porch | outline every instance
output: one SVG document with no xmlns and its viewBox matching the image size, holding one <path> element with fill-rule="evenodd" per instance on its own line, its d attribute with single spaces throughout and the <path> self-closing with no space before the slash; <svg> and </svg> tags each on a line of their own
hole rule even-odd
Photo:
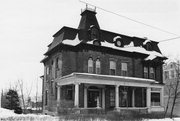
<svg viewBox="0 0 180 121">
<path fill-rule="evenodd" d="M 145 110 L 148 112 L 150 112 L 154 110 L 159 111 L 163 111 L 163 86 L 157 83 L 155 80 L 138 78 L 128 77 L 116 76 L 106 75 L 102 75 L 82 73 L 73 73 L 73 74 L 65 76 L 57 80 L 58 84 L 57 105 L 59 107 L 62 100 L 71 101 L 76 109 L 82 109 L 80 110 L 91 109 L 116 110 L 118 111 L 125 110 Z"/>
</svg>

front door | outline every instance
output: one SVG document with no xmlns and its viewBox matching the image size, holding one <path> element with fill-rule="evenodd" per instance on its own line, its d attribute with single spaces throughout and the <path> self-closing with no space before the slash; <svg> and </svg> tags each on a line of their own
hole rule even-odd
<svg viewBox="0 0 180 121">
<path fill-rule="evenodd" d="M 97 90 L 89 90 L 88 93 L 88 107 L 97 107 L 97 101 L 99 97 L 99 91 Z"/>
</svg>

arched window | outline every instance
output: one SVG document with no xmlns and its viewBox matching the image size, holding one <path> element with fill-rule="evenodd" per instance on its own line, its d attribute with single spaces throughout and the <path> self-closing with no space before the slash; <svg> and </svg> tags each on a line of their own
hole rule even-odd
<svg viewBox="0 0 180 121">
<path fill-rule="evenodd" d="M 93 59 L 91 58 L 89 58 L 88 63 L 88 73 L 93 73 Z"/>
<path fill-rule="evenodd" d="M 100 74 L 101 72 L 101 64 L 99 59 L 97 59 L 96 62 L 96 74 Z"/>
</svg>

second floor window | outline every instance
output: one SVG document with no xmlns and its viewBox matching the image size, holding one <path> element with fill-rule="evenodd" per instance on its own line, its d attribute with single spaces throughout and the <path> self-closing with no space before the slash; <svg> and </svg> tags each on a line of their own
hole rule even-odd
<svg viewBox="0 0 180 121">
<path fill-rule="evenodd" d="M 148 67 L 144 67 L 144 78 L 148 78 Z"/>
<path fill-rule="evenodd" d="M 127 67 L 127 63 L 121 63 L 121 69 L 122 73 L 121 71 L 122 75 L 121 73 L 122 76 L 127 76 L 127 71 L 128 71 Z"/>
<path fill-rule="evenodd" d="M 114 61 L 110 61 L 110 75 L 115 75 L 116 73 L 116 62 Z"/>
<path fill-rule="evenodd" d="M 164 74 L 165 72 L 164 76 L 165 74 L 165 79 L 169 79 L 169 71 L 165 71 Z"/>
<path fill-rule="evenodd" d="M 49 67 L 46 67 L 46 75 L 49 75 Z"/>
<path fill-rule="evenodd" d="M 171 79 L 174 79 L 175 75 L 174 77 L 175 73 L 174 75 L 174 70 L 172 70 L 170 71 L 171 75 Z"/>
<path fill-rule="evenodd" d="M 93 62 L 92 58 L 89 58 L 88 63 L 88 73 L 93 73 Z"/>
<path fill-rule="evenodd" d="M 101 73 L 100 70 L 101 70 L 100 61 L 98 58 L 96 61 L 96 74 L 100 74 Z"/>
<path fill-rule="evenodd" d="M 151 79 L 154 79 L 155 78 L 155 74 L 154 69 L 155 68 L 151 67 L 149 69 L 149 75 Z"/>
</svg>

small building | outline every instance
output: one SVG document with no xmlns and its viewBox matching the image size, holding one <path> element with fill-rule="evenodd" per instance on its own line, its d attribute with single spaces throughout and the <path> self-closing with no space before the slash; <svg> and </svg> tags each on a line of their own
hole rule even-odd
<svg viewBox="0 0 180 121">
<path fill-rule="evenodd" d="M 60 109 L 62 103 L 68 105 L 80 110 L 96 109 L 109 110 L 115 110 L 119 111 L 124 110 L 140 110 L 149 112 L 156 111 L 164 111 L 164 101 L 163 97 L 164 93 L 163 78 L 163 67 L 162 69 L 163 61 L 167 58 L 162 55 L 157 42 L 144 38 L 132 37 L 113 32 L 100 28 L 96 15 L 96 11 L 88 8 L 87 8 L 81 12 L 81 19 L 78 28 L 74 28 L 63 26 L 58 32 L 53 35 L 54 39 L 48 46 L 48 51 L 44 54 L 45 58 L 41 61 L 44 65 L 43 92 L 43 113 L 53 112 L 57 112 L 59 106 Z"/>
</svg>

